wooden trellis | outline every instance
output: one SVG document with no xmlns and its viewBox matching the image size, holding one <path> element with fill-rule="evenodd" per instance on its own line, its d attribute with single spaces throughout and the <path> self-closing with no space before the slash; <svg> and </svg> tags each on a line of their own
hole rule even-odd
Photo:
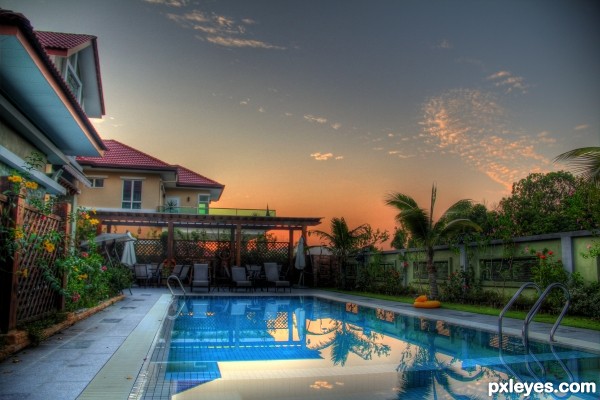
<svg viewBox="0 0 600 400">
<path fill-rule="evenodd" d="M 49 276 L 63 288 L 66 283 L 55 268 L 55 260 L 65 248 L 66 230 L 68 224 L 64 223 L 65 219 L 57 215 L 46 215 L 27 204 L 23 196 L 8 196 L 0 195 L 0 210 L 2 217 L 1 241 L 3 245 L 1 251 L 2 262 L 0 266 L 0 331 L 5 332 L 16 328 L 18 324 L 40 318 L 50 313 L 64 308 L 64 299 L 51 284 Z M 49 248 L 43 244 L 44 236 L 52 232 L 60 232 L 63 239 L 63 243 L 53 243 L 53 248 Z M 66 216 L 68 212 L 68 204 L 62 204 L 60 214 Z M 15 248 L 12 244 L 16 236 L 19 243 Z"/>
</svg>

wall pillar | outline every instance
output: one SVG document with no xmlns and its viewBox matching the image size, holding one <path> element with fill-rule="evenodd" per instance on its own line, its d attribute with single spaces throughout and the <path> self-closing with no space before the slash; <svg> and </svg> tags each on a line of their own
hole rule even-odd
<svg viewBox="0 0 600 400">
<path fill-rule="evenodd" d="M 574 269 L 574 263 L 573 242 L 571 236 L 563 235 L 565 236 L 561 236 L 561 251 L 563 268 L 569 273 L 573 273 Z"/>
</svg>

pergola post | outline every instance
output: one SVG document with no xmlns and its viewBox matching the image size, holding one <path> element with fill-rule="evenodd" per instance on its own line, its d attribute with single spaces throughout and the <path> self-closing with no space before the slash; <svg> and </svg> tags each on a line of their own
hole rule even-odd
<svg viewBox="0 0 600 400">
<path fill-rule="evenodd" d="M 167 259 L 174 259 L 174 229 L 174 224 L 171 220 L 168 223 L 168 228 L 167 249 Z"/>
<path fill-rule="evenodd" d="M 293 249 L 294 251 L 293 244 L 293 235 L 294 231 L 293 229 L 289 229 L 289 234 L 288 253 L 288 266 L 289 264 L 288 272 L 290 271 L 292 266 L 293 266 Z"/>
<path fill-rule="evenodd" d="M 236 251 L 235 258 L 235 265 L 237 266 L 241 266 L 241 254 L 242 232 L 242 228 L 240 223 L 236 224 L 235 235 L 235 247 Z"/>
</svg>

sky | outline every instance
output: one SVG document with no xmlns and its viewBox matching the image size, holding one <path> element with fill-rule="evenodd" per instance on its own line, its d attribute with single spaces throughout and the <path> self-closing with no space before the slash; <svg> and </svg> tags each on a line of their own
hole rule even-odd
<svg viewBox="0 0 600 400">
<path fill-rule="evenodd" d="M 23 13 L 37 30 L 91 34 L 97 36 L 106 110 L 105 117 L 93 123 L 103 139 L 115 139 L 169 163 L 178 164 L 226 185 L 222 197 L 212 207 L 275 209 L 278 216 L 323 217 L 323 223 L 316 229 L 327 230 L 332 217 L 344 217 L 351 229 L 365 223 L 376 229 L 394 231 L 396 211 L 384 204 L 385 196 L 393 192 L 407 193 L 428 209 L 432 184 L 438 185 L 437 216 L 457 200 L 467 198 L 493 209 L 503 197 L 509 196 L 513 184 L 533 172 L 548 172 L 567 168 L 552 161 L 558 154 L 579 147 L 600 145 L 600 2 L 567 0 L 153 0 L 0 0 L 0 7 Z"/>
</svg>

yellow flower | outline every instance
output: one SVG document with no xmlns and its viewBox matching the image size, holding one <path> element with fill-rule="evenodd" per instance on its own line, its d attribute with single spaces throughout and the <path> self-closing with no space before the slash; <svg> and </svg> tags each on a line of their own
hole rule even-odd
<svg viewBox="0 0 600 400">
<path fill-rule="evenodd" d="M 31 181 L 27 181 L 26 183 L 25 181 L 25 187 L 29 189 L 36 190 L 38 188 L 38 184 L 35 182 Z"/>
<path fill-rule="evenodd" d="M 16 240 L 20 240 L 24 238 L 24 232 L 20 229 L 15 229 L 14 232 L 14 236 Z"/>
<path fill-rule="evenodd" d="M 55 245 L 47 240 L 43 242 L 45 243 L 43 244 L 47 252 L 52 253 L 55 249 Z"/>
<path fill-rule="evenodd" d="M 21 271 L 21 276 L 22 274 L 23 278 L 27 278 L 28 276 L 28 269 L 26 268 Z"/>
<path fill-rule="evenodd" d="M 78 276 L 79 281 L 80 280 L 84 280 L 88 278 L 88 275 L 86 274 L 82 274 Z"/>
<path fill-rule="evenodd" d="M 99 224 L 100 221 L 97 219 L 92 219 L 88 222 L 92 225 L 96 225 Z"/>
<path fill-rule="evenodd" d="M 19 183 L 23 181 L 23 178 L 20 176 L 16 175 L 12 175 L 7 178 L 10 182 L 17 183 Z"/>
</svg>

